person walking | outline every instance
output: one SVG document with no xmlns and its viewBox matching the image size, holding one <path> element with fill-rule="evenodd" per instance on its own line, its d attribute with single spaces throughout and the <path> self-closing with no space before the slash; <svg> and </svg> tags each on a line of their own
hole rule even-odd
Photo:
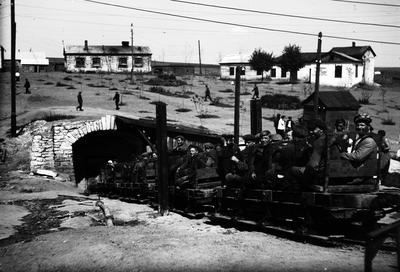
<svg viewBox="0 0 400 272">
<path fill-rule="evenodd" d="M 252 92 L 254 92 L 253 97 L 252 95 L 252 99 L 259 99 L 259 91 L 257 85 L 258 84 L 254 84 L 254 88 L 253 88 Z"/>
<path fill-rule="evenodd" d="M 29 89 L 30 87 L 30 83 L 28 79 L 26 79 L 25 82 L 24 86 L 26 90 L 26 94 L 30 94 L 31 93 Z"/>
<path fill-rule="evenodd" d="M 274 125 L 275 131 L 278 135 L 278 124 L 281 117 L 281 115 L 279 112 L 274 119 L 273 123 L 274 121 Z"/>
<path fill-rule="evenodd" d="M 80 90 L 77 96 L 78 106 L 77 105 L 76 110 L 83 111 L 82 107 L 83 105 L 83 100 L 81 92 L 82 93 Z"/>
<path fill-rule="evenodd" d="M 116 110 L 120 110 L 119 109 L 120 96 L 119 92 L 116 92 L 113 98 L 114 102 L 115 100 Z"/>
<path fill-rule="evenodd" d="M 279 134 L 283 137 L 281 138 L 285 138 L 285 133 L 286 123 L 286 119 L 285 121 L 286 116 L 285 115 L 281 115 L 279 120 L 278 121 L 277 130 L 277 134 Z"/>
<path fill-rule="evenodd" d="M 208 86 L 209 85 L 205 85 L 205 87 L 206 87 L 204 100 L 205 100 L 206 102 L 208 97 L 212 103 L 212 99 L 210 95 L 210 90 Z"/>
</svg>

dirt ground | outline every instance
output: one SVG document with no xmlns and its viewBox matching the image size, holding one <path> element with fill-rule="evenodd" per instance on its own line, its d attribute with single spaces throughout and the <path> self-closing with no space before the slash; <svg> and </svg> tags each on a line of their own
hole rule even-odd
<svg viewBox="0 0 400 272">
<path fill-rule="evenodd" d="M 213 224 L 207 219 L 188 219 L 172 212 L 160 217 L 157 211 L 145 205 L 128 203 L 113 199 L 101 198 L 114 217 L 115 227 L 105 227 L 102 214 L 95 204 L 99 198 L 95 195 L 86 196 L 82 194 L 83 188 L 76 188 L 73 182 L 63 175 L 54 179 L 29 174 L 29 135 L 24 134 L 12 139 L 7 136 L 10 128 L 10 110 L 9 74 L 1 73 L 0 78 L 0 136 L 9 150 L 9 160 L 0 165 L 0 271 L 203 271 L 363 271 L 364 248 L 360 246 L 325 247 L 293 241 L 257 231 L 240 230 Z M 159 101 L 167 102 L 168 122 L 179 122 L 206 127 L 217 132 L 233 132 L 233 108 L 214 107 L 205 102 L 205 111 L 219 118 L 200 119 L 195 116 L 199 114 L 190 98 L 179 98 L 147 92 L 149 87 L 137 81 L 132 85 L 127 83 L 125 75 L 76 75 L 60 73 L 23 74 L 17 90 L 17 124 L 20 128 L 32 121 L 51 115 L 70 115 L 77 119 L 98 118 L 107 114 L 142 117 L 155 117 L 155 106 L 150 102 Z M 373 115 L 375 129 L 385 129 L 390 140 L 392 152 L 399 147 L 399 134 L 400 112 L 397 105 L 400 100 L 400 88 L 389 88 L 385 98 L 387 111 L 382 111 L 380 93 L 375 93 L 371 98 L 372 103 L 360 109 Z M 209 84 L 212 97 L 220 96 L 225 103 L 233 103 L 233 93 L 225 90 L 235 88 L 229 81 L 220 81 L 215 78 L 191 77 L 186 79 L 190 85 L 185 87 L 165 87 L 172 92 L 187 92 L 203 96 L 205 83 Z M 291 93 L 304 99 L 304 84 L 290 85 L 267 83 L 259 84 L 260 95 L 268 93 Z M 242 83 L 241 134 L 250 132 L 249 102 L 253 84 Z M 374 261 L 374 271 L 397 271 L 396 256 L 393 252 L 380 251 Z M 272 130 L 272 122 L 268 120 L 277 110 L 263 109 L 263 129 Z M 119 111 L 114 110 L 113 87 L 121 92 L 124 104 Z M 75 111 L 77 91 L 83 91 L 83 112 Z M 31 95 L 25 94 L 21 84 L 27 77 L 31 82 Z M 383 126 L 380 121 L 389 115 L 394 119 L 396 126 Z M 301 110 L 278 111 L 296 119 L 301 116 Z M 59 81 L 73 87 L 55 87 Z M 180 107 L 192 110 L 185 113 L 176 112 Z M 362 92 L 356 89 L 351 92 L 358 98 Z M 107 87 L 90 87 L 89 84 L 102 85 Z M 323 86 L 322 91 L 330 89 Z"/>
<path fill-rule="evenodd" d="M 21 171 L 12 171 L 3 176 L 2 187 L 0 194 L 0 210 L 2 218 L 0 227 L 0 271 L 14 271 L 363 271 L 364 248 L 359 246 L 324 247 L 277 237 L 263 232 L 240 230 L 230 227 L 223 227 L 212 223 L 207 219 L 189 219 L 171 212 L 167 215 L 161 216 L 153 209 L 145 205 L 128 203 L 113 199 L 101 198 L 114 217 L 115 226 L 109 227 L 104 225 L 102 212 L 94 204 L 99 198 L 95 195 L 85 196 L 81 194 L 83 188 L 77 188 L 70 182 L 58 181 L 38 176 L 33 176 Z M 396 255 L 392 252 L 380 251 L 374 261 L 374 271 L 396 271 Z"/>
</svg>

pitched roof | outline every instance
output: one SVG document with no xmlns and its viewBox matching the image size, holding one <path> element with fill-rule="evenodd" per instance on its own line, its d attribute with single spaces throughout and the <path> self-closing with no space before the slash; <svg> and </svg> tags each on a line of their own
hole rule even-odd
<svg viewBox="0 0 400 272">
<path fill-rule="evenodd" d="M 249 63 L 250 57 L 251 59 L 251 54 L 234 54 L 232 55 L 228 55 L 223 58 L 220 62 L 220 64 L 226 64 L 243 63 Z"/>
<path fill-rule="evenodd" d="M 328 109 L 344 109 L 353 110 L 351 109 L 357 110 L 360 108 L 360 104 L 352 94 L 348 91 L 323 91 L 318 94 L 319 98 L 319 102 Z M 301 103 L 305 106 L 309 106 L 313 105 L 315 91 L 307 98 Z"/>
<path fill-rule="evenodd" d="M 65 47 L 65 55 L 122 55 L 128 55 L 132 54 L 132 50 L 131 46 L 123 46 L 119 45 L 115 46 L 109 45 L 88 45 L 86 51 L 85 46 L 77 45 L 70 45 Z M 151 54 L 150 48 L 147 46 L 133 46 L 133 53 L 136 55 L 147 55 Z"/>
<path fill-rule="evenodd" d="M 369 50 L 374 54 L 372 55 L 376 56 L 375 52 L 372 50 L 371 46 L 351 46 L 347 47 L 334 47 L 330 50 L 336 52 L 343 53 L 347 55 L 358 59 L 362 59 L 362 56 Z"/>
<path fill-rule="evenodd" d="M 16 59 L 21 60 L 21 64 L 24 65 L 47 65 L 50 63 L 49 62 L 44 52 L 18 52 L 16 55 Z"/>
</svg>

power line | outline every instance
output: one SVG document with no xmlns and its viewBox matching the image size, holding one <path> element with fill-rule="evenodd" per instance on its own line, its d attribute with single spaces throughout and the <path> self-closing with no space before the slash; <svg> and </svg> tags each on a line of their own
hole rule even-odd
<svg viewBox="0 0 400 272">
<path fill-rule="evenodd" d="M 110 6 L 127 9 L 135 10 L 145 12 L 162 15 L 175 17 L 180 18 L 193 20 L 206 22 L 226 25 L 235 26 L 254 29 L 285 33 L 301 35 L 317 37 L 319 35 L 312 33 L 302 32 L 296 31 L 277 29 L 261 27 L 242 24 L 213 20 L 195 17 L 181 15 L 169 13 L 155 11 L 138 8 L 108 3 L 92 0 L 81 0 L 83 1 L 103 5 Z M 396 45 L 400 45 L 399 42 L 384 41 L 364 39 L 354 38 L 349 38 L 337 36 L 328 35 L 324 35 L 325 38 L 329 38 L 347 40 L 367 42 L 387 44 Z"/>
<path fill-rule="evenodd" d="M 342 20 L 331 19 L 315 17 L 304 16 L 287 14 L 281 13 L 270 12 L 266 11 L 262 11 L 246 9 L 231 7 L 215 5 L 207 4 L 200 3 L 187 1 L 177 0 L 171 0 L 169 1 L 194 5 L 210 7 L 224 9 L 239 11 L 249 12 L 253 13 L 264 14 L 294 18 L 297 18 L 311 20 L 315 20 L 331 22 L 340 23 L 354 24 L 363 25 L 376 26 L 383 27 L 400 28 L 400 26 L 394 25 L 382 24 L 363 22 L 350 21 Z"/>
<path fill-rule="evenodd" d="M 333 1 L 339 2 L 352 3 L 360 4 L 375 5 L 381 6 L 394 7 L 400 7 L 400 5 L 396 4 L 387 4 L 381 3 L 367 2 L 357 1 L 341 0 L 330 0 Z"/>
</svg>

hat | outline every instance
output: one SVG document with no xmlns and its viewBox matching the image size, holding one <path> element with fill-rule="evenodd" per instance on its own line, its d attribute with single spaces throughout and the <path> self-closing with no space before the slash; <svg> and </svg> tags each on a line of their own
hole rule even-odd
<svg viewBox="0 0 400 272">
<path fill-rule="evenodd" d="M 370 125 L 370 124 L 372 121 L 369 115 L 365 113 L 361 113 L 363 114 L 359 114 L 354 117 L 354 123 L 357 124 L 361 122 L 366 123 L 364 124 Z"/>
<path fill-rule="evenodd" d="M 214 147 L 215 146 L 211 143 L 208 142 L 204 144 L 204 148 L 208 148 L 213 149 Z"/>
<path fill-rule="evenodd" d="M 282 136 L 279 134 L 272 134 L 271 136 L 271 140 L 274 141 L 279 141 L 283 140 Z"/>
<path fill-rule="evenodd" d="M 230 139 L 234 138 L 234 135 L 232 134 L 223 134 L 222 137 L 226 139 Z"/>
<path fill-rule="evenodd" d="M 256 140 L 256 137 L 254 135 L 250 134 L 247 134 L 243 136 L 242 137 L 245 142 L 254 141 Z"/>
<path fill-rule="evenodd" d="M 266 136 L 270 136 L 271 134 L 272 133 L 268 130 L 265 130 L 260 133 L 260 137 Z"/>
<path fill-rule="evenodd" d="M 342 118 L 338 119 L 335 121 L 335 126 L 339 126 L 337 125 L 341 124 L 345 125 L 346 123 L 346 121 Z"/>
<path fill-rule="evenodd" d="M 309 129 L 313 130 L 314 129 L 317 127 L 323 130 L 326 130 L 327 128 L 327 127 L 324 121 L 320 119 L 314 119 L 310 121 L 309 125 Z"/>
<path fill-rule="evenodd" d="M 177 136 L 173 138 L 176 140 L 179 139 L 179 138 L 183 140 L 186 140 L 184 136 L 180 135 Z"/>
</svg>

